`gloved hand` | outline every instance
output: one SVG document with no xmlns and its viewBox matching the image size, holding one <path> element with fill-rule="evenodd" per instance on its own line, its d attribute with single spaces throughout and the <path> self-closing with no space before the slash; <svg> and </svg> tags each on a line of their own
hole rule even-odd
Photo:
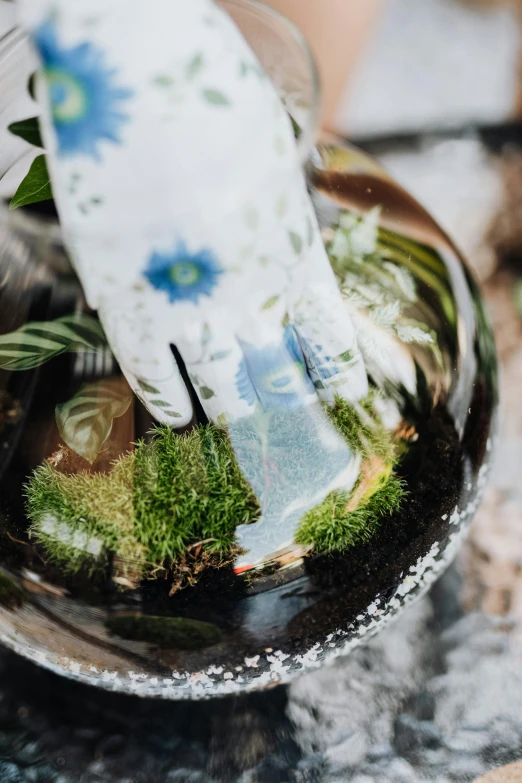
<svg viewBox="0 0 522 783">
<path fill-rule="evenodd" d="M 308 426 L 320 431 L 325 450 L 339 454 L 338 477 L 344 489 L 351 456 L 346 445 L 328 425 L 317 400 L 333 401 L 335 393 L 353 402 L 367 394 L 367 380 L 351 323 L 326 255 L 299 162 L 291 123 L 273 87 L 233 22 L 208 0 L 112 0 L 19 0 L 22 18 L 31 31 L 45 71 L 37 89 L 43 105 L 42 127 L 57 206 L 67 244 L 91 308 L 97 309 L 108 340 L 130 385 L 158 421 L 179 427 L 192 419 L 192 405 L 170 347 L 177 347 L 209 419 L 229 426 L 233 441 L 234 424 L 257 411 L 309 408 Z M 304 509 L 332 487 L 292 487 L 284 502 Z"/>
</svg>

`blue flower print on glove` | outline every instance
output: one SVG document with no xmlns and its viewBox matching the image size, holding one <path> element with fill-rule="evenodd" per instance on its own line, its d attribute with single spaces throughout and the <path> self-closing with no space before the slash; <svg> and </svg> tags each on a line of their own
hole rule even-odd
<svg viewBox="0 0 522 783">
<path fill-rule="evenodd" d="M 117 144 L 121 143 L 119 135 L 120 126 L 129 119 L 120 109 L 121 103 L 133 95 L 132 90 L 116 87 L 113 83 L 117 71 L 104 65 L 104 52 L 87 41 L 68 50 L 60 45 L 54 22 L 50 20 L 41 25 L 35 35 L 34 40 L 43 62 L 48 85 L 54 126 L 57 136 L 60 157 L 84 154 L 99 160 L 98 143 L 107 140 Z"/>
<path fill-rule="evenodd" d="M 323 347 L 319 345 L 314 346 L 305 338 L 300 333 L 299 341 L 306 363 L 307 370 L 311 375 L 316 374 L 321 380 L 326 381 L 334 377 L 339 374 L 339 369 L 334 359 L 330 356 L 324 353 Z"/>
<path fill-rule="evenodd" d="M 249 343 L 240 341 L 244 357 L 241 362 L 236 377 L 236 385 L 241 398 L 252 406 L 258 399 L 265 410 L 274 409 L 289 409 L 298 407 L 303 404 L 303 398 L 314 391 L 313 384 L 307 373 L 305 360 L 293 326 L 287 326 L 281 343 L 269 345 L 259 348 Z"/>
<path fill-rule="evenodd" d="M 155 289 L 166 292 L 171 303 L 178 301 L 190 301 L 197 303 L 201 296 L 210 296 L 218 282 L 219 277 L 224 271 L 217 262 L 212 252 L 204 249 L 192 254 L 183 242 L 179 242 L 175 250 L 171 253 L 153 253 L 150 259 L 149 264 L 144 274 L 148 281 Z"/>
</svg>

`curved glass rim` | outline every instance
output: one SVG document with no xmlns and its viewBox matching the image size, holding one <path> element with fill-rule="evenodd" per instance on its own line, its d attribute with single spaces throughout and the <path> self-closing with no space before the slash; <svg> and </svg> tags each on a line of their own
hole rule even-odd
<svg viewBox="0 0 522 783">
<path fill-rule="evenodd" d="M 320 129 L 320 122 L 322 98 L 321 80 L 315 57 L 308 41 L 304 35 L 294 23 L 280 12 L 260 0 L 217 0 L 218 5 L 225 10 L 236 8 L 243 10 L 247 9 L 265 25 L 269 19 L 275 22 L 278 26 L 286 28 L 303 54 L 308 68 L 311 88 L 311 93 L 313 97 L 312 103 L 307 110 L 308 118 L 308 123 L 297 143 L 302 161 L 306 161 L 313 148 Z"/>
</svg>

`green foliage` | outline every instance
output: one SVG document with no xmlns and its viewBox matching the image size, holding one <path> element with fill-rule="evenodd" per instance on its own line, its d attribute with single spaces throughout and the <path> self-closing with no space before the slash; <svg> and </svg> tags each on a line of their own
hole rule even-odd
<svg viewBox="0 0 522 783">
<path fill-rule="evenodd" d="M 15 371 L 23 371 L 33 369 L 63 353 L 95 348 L 106 345 L 106 339 L 103 330 L 97 320 L 85 314 L 79 313 L 51 321 L 39 322 L 30 322 L 14 332 L 0 335 L 0 369 Z"/>
<path fill-rule="evenodd" d="M 132 402 L 132 394 L 129 388 L 128 393 L 122 393 L 120 388 L 109 383 L 100 381 L 95 383 L 83 385 L 77 394 L 70 400 L 56 407 L 56 421 L 60 435 L 66 444 L 75 452 L 91 463 L 96 459 L 112 430 L 114 419 L 124 415 Z"/>
<path fill-rule="evenodd" d="M 393 465 L 396 460 L 394 443 L 389 431 L 383 426 L 375 410 L 376 392 L 372 390 L 367 397 L 354 406 L 337 396 L 335 407 L 327 410 L 332 421 L 355 453 L 359 454 L 365 459 L 377 457 L 387 465 Z"/>
<path fill-rule="evenodd" d="M 417 304 L 416 276 L 432 287 L 440 287 L 440 278 L 430 264 L 441 260 L 436 254 L 431 254 L 422 246 L 379 229 L 380 208 L 374 208 L 362 217 L 347 211 L 341 214 L 338 226 L 326 246 L 333 269 L 339 281 L 343 296 L 354 308 L 363 310 L 377 326 L 406 343 L 415 343 L 428 345 L 440 363 L 441 360 L 436 335 L 426 324 L 408 316 L 408 309 Z M 360 345 L 365 345 L 371 338 L 366 332 Z M 370 347 L 370 354 L 377 354 L 379 345 Z"/>
<path fill-rule="evenodd" d="M 8 131 L 35 146 L 43 147 L 40 131 L 38 117 L 31 118 L 13 123 L 8 126 Z"/>
<path fill-rule="evenodd" d="M 28 173 L 18 188 L 10 204 L 10 209 L 15 209 L 19 207 L 47 200 L 53 199 L 52 188 L 45 155 L 39 155 L 33 162 Z M 40 130 L 38 117 L 33 117 L 15 122 L 8 126 L 8 130 L 14 135 L 19 137 L 34 146 L 44 148 Z M 32 98 L 35 99 L 35 80 L 36 74 L 31 74 L 28 83 L 28 91 Z"/>
<path fill-rule="evenodd" d="M 53 197 L 52 189 L 45 155 L 39 155 L 34 160 L 30 168 L 28 173 L 21 183 L 11 201 L 9 209 L 13 210 L 19 207 L 52 199 Z"/>
<path fill-rule="evenodd" d="M 402 501 L 406 493 L 404 481 L 392 475 L 385 483 L 355 509 L 347 511 L 351 498 L 351 493 L 333 492 L 318 506 L 307 513 L 301 522 L 296 535 L 296 542 L 304 546 L 310 546 L 315 553 L 326 554 L 343 553 L 358 544 L 368 542 L 375 533 L 383 519 L 399 510 Z"/>
<path fill-rule="evenodd" d="M 198 650 L 219 643 L 222 639 L 222 633 L 218 627 L 209 623 L 189 619 L 173 617 L 159 617 L 147 615 L 127 615 L 110 617 L 106 622 L 106 626 L 109 632 L 124 639 L 133 641 L 146 642 L 164 649 L 191 650 Z"/>
</svg>

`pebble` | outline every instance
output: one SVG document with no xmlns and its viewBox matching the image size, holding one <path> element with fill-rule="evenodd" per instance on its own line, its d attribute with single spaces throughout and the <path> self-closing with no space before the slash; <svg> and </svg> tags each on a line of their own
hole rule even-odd
<svg viewBox="0 0 522 783">
<path fill-rule="evenodd" d="M 57 780 L 57 773 L 54 767 L 48 764 L 43 764 L 38 766 L 34 766 L 29 769 L 25 770 L 25 772 L 27 783 L 55 783 Z"/>
<path fill-rule="evenodd" d="M 283 759 L 273 755 L 268 755 L 256 769 L 257 777 L 256 783 L 287 783 L 289 776 L 288 763 Z"/>
<path fill-rule="evenodd" d="M 399 758 L 394 758 L 386 768 L 386 775 L 390 783 L 419 783 L 419 778 L 418 774 L 410 764 L 405 759 Z"/>
<path fill-rule="evenodd" d="M 212 783 L 206 775 L 206 774 L 200 771 L 188 769 L 176 769 L 170 771 L 165 778 L 165 783 Z"/>
<path fill-rule="evenodd" d="M 516 761 L 520 759 L 520 749 L 522 746 L 522 725 L 516 725 L 512 720 L 501 717 L 497 717 L 490 725 L 489 733 L 489 741 L 485 746 L 483 750 L 483 757 L 490 764 L 500 765 Z"/>
<path fill-rule="evenodd" d="M 108 737 L 100 742 L 98 749 L 102 756 L 108 756 L 120 753 L 125 750 L 128 741 L 127 738 L 120 734 L 116 734 Z"/>
<path fill-rule="evenodd" d="M 361 731 L 350 733 L 348 737 L 337 743 L 329 747 L 325 751 L 325 757 L 327 764 L 329 770 L 333 773 L 343 770 L 347 767 L 354 767 L 362 761 L 366 756 L 369 749 L 368 744 L 368 739 L 362 730 Z"/>
<path fill-rule="evenodd" d="M 483 774 L 485 770 L 485 766 L 479 758 L 468 756 L 463 756 L 452 759 L 448 767 L 448 776 L 457 783 L 465 783 L 473 781 L 478 777 Z"/>
<path fill-rule="evenodd" d="M 486 731 L 479 731 L 461 730 L 451 737 L 445 742 L 445 746 L 450 752 L 459 754 L 464 753 L 478 754 L 482 752 L 487 748 L 491 741 L 491 735 Z"/>
<path fill-rule="evenodd" d="M 5 761 L 0 761 L 0 779 L 1 783 L 26 783 L 27 779 L 25 775 L 16 764 Z"/>
<path fill-rule="evenodd" d="M 441 735 L 439 730 L 435 724 L 431 721 L 419 720 L 406 713 L 397 717 L 395 724 L 394 743 L 397 750 L 400 755 L 407 756 L 420 748 L 437 748 L 441 743 Z"/>
<path fill-rule="evenodd" d="M 430 721 L 434 719 L 435 713 L 436 702 L 434 694 L 430 691 L 424 688 L 420 693 L 415 694 L 409 699 L 407 707 L 408 707 L 407 711 L 420 721 Z"/>
<path fill-rule="evenodd" d="M 322 754 L 313 754 L 298 761 L 294 774 L 295 780 L 299 783 L 313 783 L 320 778 L 325 769 L 326 765 L 324 757 Z"/>
<path fill-rule="evenodd" d="M 100 759 L 90 763 L 87 768 L 90 773 L 94 775 L 102 776 L 106 770 L 104 761 Z"/>
<path fill-rule="evenodd" d="M 23 766 L 28 766 L 36 763 L 42 759 L 42 750 L 40 744 L 37 742 L 29 742 L 18 750 L 14 756 L 14 761 Z"/>
<path fill-rule="evenodd" d="M 389 759 L 395 757 L 395 751 L 391 745 L 377 745 L 369 749 L 367 757 L 369 762 L 376 762 Z"/>
</svg>

